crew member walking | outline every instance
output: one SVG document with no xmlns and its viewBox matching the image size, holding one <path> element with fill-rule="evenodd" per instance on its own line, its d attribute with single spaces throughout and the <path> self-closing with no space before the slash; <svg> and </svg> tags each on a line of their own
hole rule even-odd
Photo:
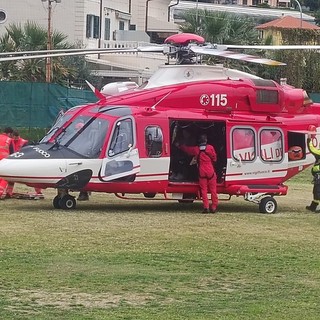
<svg viewBox="0 0 320 320">
<path fill-rule="evenodd" d="M 12 136 L 13 130 L 11 127 L 4 128 L 4 132 L 0 134 L 0 160 L 1 160 L 7 157 L 12 153 L 14 152 L 12 140 Z M 6 194 L 8 183 L 6 180 L 0 178 L 0 199 L 4 198 Z"/>
<path fill-rule="evenodd" d="M 176 146 L 186 153 L 196 157 L 199 171 L 199 183 L 200 191 L 203 203 L 203 213 L 215 213 L 217 209 L 218 203 L 217 188 L 217 184 L 216 173 L 214 168 L 214 164 L 217 160 L 216 152 L 213 146 L 207 143 L 207 135 L 203 133 L 200 137 L 198 146 L 189 146 L 176 144 Z M 209 207 L 208 190 L 211 195 L 211 206 Z"/>
</svg>

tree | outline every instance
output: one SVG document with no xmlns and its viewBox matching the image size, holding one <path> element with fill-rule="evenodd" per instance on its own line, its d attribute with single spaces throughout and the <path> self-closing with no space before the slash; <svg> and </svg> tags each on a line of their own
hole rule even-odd
<svg viewBox="0 0 320 320">
<path fill-rule="evenodd" d="M 182 16 L 184 22 L 180 28 L 181 31 L 186 32 L 196 33 L 204 37 L 208 41 L 212 43 L 227 44 L 250 44 L 258 42 L 258 33 L 255 29 L 255 24 L 253 20 L 246 16 L 241 16 L 226 12 L 222 12 L 203 10 L 196 10 L 192 9 L 185 12 Z"/>
<path fill-rule="evenodd" d="M 309 7 L 310 11 L 316 11 L 320 9 L 320 1 L 318 0 L 303 0 L 302 3 L 304 6 Z"/>
<path fill-rule="evenodd" d="M 288 83 L 296 87 L 301 87 L 310 92 L 320 92 L 320 79 L 318 75 L 320 71 L 320 52 L 313 50 L 314 51 L 299 50 L 295 51 L 289 50 L 283 50 L 259 52 L 255 50 L 245 51 L 249 54 L 258 55 L 263 55 L 267 58 L 272 59 L 286 63 L 286 66 L 279 67 L 260 65 L 254 65 L 246 63 L 232 61 L 227 63 L 229 67 L 236 68 L 257 75 L 261 77 L 278 81 L 282 78 L 287 78 Z M 183 16 L 184 22 L 181 27 L 181 31 L 186 32 L 196 33 L 202 36 L 208 41 L 212 43 L 225 44 L 259 44 L 258 32 L 255 28 L 256 24 L 252 19 L 224 12 L 208 12 L 204 10 L 189 10 Z M 283 29 L 282 34 L 283 44 L 316 44 L 320 42 L 320 37 L 317 31 L 313 30 L 289 29 Z M 262 44 L 272 44 L 272 38 L 267 38 Z M 207 59 L 207 63 L 213 63 L 218 60 L 212 57 Z"/>
<path fill-rule="evenodd" d="M 25 25 L 13 24 L 6 28 L 6 33 L 0 39 L 0 52 L 9 52 L 47 50 L 47 30 L 44 28 L 32 22 L 27 22 Z M 30 59 L 28 60 L 20 60 L 16 62 L 5 62 L 0 65 L 0 77 L 5 80 L 9 80 L 39 82 L 44 82 L 46 77 L 45 74 L 45 59 Z M 82 64 L 81 72 L 86 69 L 86 74 L 90 73 L 86 67 L 86 63 L 84 57 L 70 58 L 61 57 L 51 58 L 52 70 L 52 82 L 63 84 L 77 81 L 80 75 L 77 67 Z M 76 47 L 67 42 L 67 36 L 55 30 L 52 34 L 52 49 L 68 49 Z"/>
<path fill-rule="evenodd" d="M 184 19 L 184 22 L 179 29 L 184 32 L 196 33 L 204 37 L 209 43 L 226 44 L 254 44 L 259 43 L 258 31 L 255 28 L 255 21 L 246 16 L 240 16 L 226 12 L 216 12 L 204 10 L 199 10 L 197 11 L 192 9 L 187 11 L 182 15 L 182 19 Z M 241 61 L 232 61 L 228 60 L 227 63 L 229 67 L 237 68 L 249 72 L 256 73 L 254 69 L 258 69 L 258 66 L 250 66 L 246 63 L 242 63 Z M 208 56 L 206 62 L 210 64 L 216 63 L 219 58 Z"/>
</svg>

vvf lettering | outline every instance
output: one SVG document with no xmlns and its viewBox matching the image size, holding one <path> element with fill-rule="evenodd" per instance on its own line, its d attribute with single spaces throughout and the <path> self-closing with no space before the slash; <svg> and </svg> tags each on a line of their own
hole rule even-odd
<svg viewBox="0 0 320 320">
<path fill-rule="evenodd" d="M 282 157 L 282 149 L 280 148 L 266 148 L 261 150 L 261 158 L 264 160 L 273 160 L 278 159 Z"/>
<path fill-rule="evenodd" d="M 246 151 L 248 152 L 239 153 L 239 157 L 241 160 L 242 161 L 249 161 L 254 159 L 255 154 L 256 153 L 252 152 Z"/>
</svg>

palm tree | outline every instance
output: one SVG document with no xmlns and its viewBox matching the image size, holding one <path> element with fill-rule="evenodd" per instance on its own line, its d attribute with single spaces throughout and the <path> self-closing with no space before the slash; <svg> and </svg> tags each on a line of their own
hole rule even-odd
<svg viewBox="0 0 320 320">
<path fill-rule="evenodd" d="M 27 22 L 25 25 L 13 24 L 6 28 L 6 34 L 0 38 L 0 51 L 5 52 L 16 51 L 47 50 L 47 30 L 44 28 L 32 22 Z M 45 59 L 32 59 L 30 60 L 20 60 L 17 62 L 8 62 L 0 65 L 0 78 L 7 80 L 33 81 L 41 82 L 45 82 Z M 52 68 L 52 82 L 63 84 L 75 80 L 78 76 L 77 66 L 79 63 L 79 58 L 84 64 L 86 59 L 77 57 L 77 63 L 73 63 L 71 59 L 61 57 L 51 58 Z M 67 42 L 67 36 L 60 32 L 54 31 L 52 34 L 52 49 L 68 49 L 75 47 Z"/>
<path fill-rule="evenodd" d="M 255 23 L 251 18 L 240 16 L 231 13 L 203 10 L 197 10 L 193 9 L 185 12 L 182 16 L 184 22 L 179 29 L 184 32 L 196 33 L 204 37 L 208 41 L 212 43 L 227 44 L 252 44 L 258 42 L 258 33 L 255 29 Z"/>
<path fill-rule="evenodd" d="M 216 12 L 205 10 L 197 10 L 192 9 L 185 12 L 182 16 L 184 22 L 179 29 L 183 32 L 195 33 L 204 37 L 209 43 L 226 44 L 254 44 L 259 43 L 258 33 L 255 27 L 254 21 L 248 17 L 238 16 L 234 14 L 225 12 Z M 237 61 L 228 61 L 227 64 L 231 67 L 238 68 L 244 71 L 255 73 L 256 66 L 249 66 Z M 206 59 L 207 64 L 217 63 L 219 58 L 213 57 L 211 56 Z"/>
</svg>

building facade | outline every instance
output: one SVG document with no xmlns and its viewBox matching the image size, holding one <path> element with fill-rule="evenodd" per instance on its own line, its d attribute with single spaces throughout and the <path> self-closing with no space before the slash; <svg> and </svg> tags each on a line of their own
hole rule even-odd
<svg viewBox="0 0 320 320">
<path fill-rule="evenodd" d="M 13 23 L 23 25 L 28 21 L 32 21 L 48 29 L 50 19 L 51 28 L 67 35 L 69 43 L 80 43 L 87 47 L 98 47 L 103 41 L 114 40 L 130 40 L 145 41 L 149 39 L 154 33 L 158 34 L 176 33 L 178 29 L 177 25 L 169 21 L 168 9 L 170 4 L 170 0 L 119 0 L 115 1 L 103 0 L 16 0 L 12 1 L 0 0 L 0 36 L 5 33 L 6 27 Z M 51 7 L 49 11 L 49 3 Z"/>
</svg>

